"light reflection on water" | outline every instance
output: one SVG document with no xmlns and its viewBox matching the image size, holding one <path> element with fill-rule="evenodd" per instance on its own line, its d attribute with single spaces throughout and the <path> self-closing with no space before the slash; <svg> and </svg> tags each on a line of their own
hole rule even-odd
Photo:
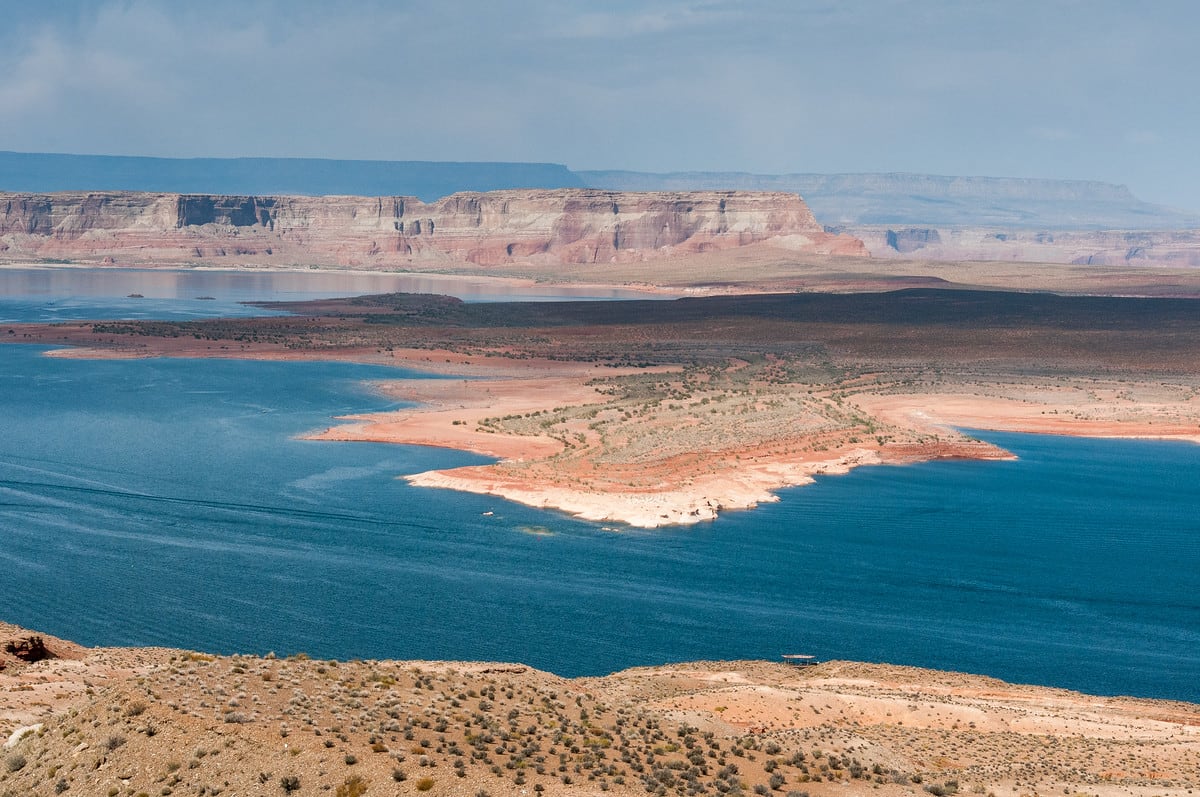
<svg viewBox="0 0 1200 797">
<path fill-rule="evenodd" d="M 447 294 L 469 301 L 548 301 L 562 299 L 598 299 L 661 298 L 639 290 L 590 286 L 547 285 L 511 280 L 394 273 L 320 271 L 239 271 L 99 268 L 0 268 L 0 297 L 33 299 L 50 298 L 58 300 L 96 298 L 122 299 L 136 293 L 147 299 L 196 300 L 228 303 L 254 301 L 288 301 L 396 292 Z"/>
</svg>

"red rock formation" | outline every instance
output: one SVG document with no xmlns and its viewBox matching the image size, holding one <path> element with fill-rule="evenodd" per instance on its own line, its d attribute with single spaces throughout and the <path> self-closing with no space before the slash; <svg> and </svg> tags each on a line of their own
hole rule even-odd
<svg viewBox="0 0 1200 797">
<path fill-rule="evenodd" d="M 25 662 L 35 662 L 50 658 L 55 658 L 54 654 L 48 650 L 42 636 L 32 635 L 24 638 L 7 641 L 4 647 L 5 652 L 10 653 L 18 659 Z"/>
<path fill-rule="evenodd" d="M 797 194 L 725 191 L 636 193 L 578 189 L 459 193 L 430 204 L 408 197 L 266 197 L 123 193 L 0 194 L 0 246 L 7 246 L 6 257 L 116 258 L 120 262 L 312 263 L 380 267 L 434 261 L 465 262 L 486 266 L 523 261 L 576 264 L 647 260 L 672 255 L 725 249 L 770 240 L 788 248 L 816 253 L 867 254 L 861 242 L 851 236 L 826 233 Z"/>
</svg>

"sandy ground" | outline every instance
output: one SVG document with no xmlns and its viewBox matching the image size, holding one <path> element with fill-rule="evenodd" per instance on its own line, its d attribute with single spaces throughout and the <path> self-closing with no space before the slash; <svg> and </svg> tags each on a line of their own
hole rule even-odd
<svg viewBox="0 0 1200 797">
<path fill-rule="evenodd" d="M 541 375 L 499 376 L 462 380 L 438 379 L 380 383 L 378 389 L 395 398 L 419 403 L 417 407 L 398 412 L 345 416 L 338 425 L 312 435 L 308 439 L 401 443 L 454 448 L 511 460 L 533 459 L 560 453 L 563 444 L 549 436 L 480 434 L 476 431 L 480 422 L 490 416 L 528 413 L 555 406 L 587 404 L 602 399 L 601 395 L 578 376 L 563 373 L 581 371 L 578 367 L 542 364 L 536 367 Z M 472 361 L 458 357 L 458 367 L 462 370 L 474 370 Z M 422 367 L 422 362 L 413 361 L 413 367 Z"/>
<path fill-rule="evenodd" d="M 1157 402 L 1123 402 L 1117 397 L 1083 399 L 1064 389 L 1055 394 L 1045 392 L 1035 401 L 1028 398 L 967 396 L 948 394 L 917 394 L 901 396 L 859 396 L 855 400 L 877 417 L 892 422 L 935 427 L 954 427 L 1073 436 L 1180 440 L 1200 443 L 1200 429 L 1190 402 L 1168 399 Z"/>
<path fill-rule="evenodd" d="M 88 649 L 46 637 L 57 658 L 28 664 L 0 652 L 0 737 L 0 794 L 160 795 L 375 794 L 476 795 L 716 794 L 907 795 L 967 793 L 1004 795 L 1185 795 L 1200 789 L 1200 706 L 1177 702 L 1094 696 L 974 676 L 884 665 L 832 662 L 804 668 L 761 662 L 703 662 L 627 670 L 602 678 L 564 679 L 517 664 L 454 662 L 343 662 L 246 656 L 223 657 L 171 649 Z M 22 639 L 34 633 L 0 623 L 0 643 Z"/>
</svg>

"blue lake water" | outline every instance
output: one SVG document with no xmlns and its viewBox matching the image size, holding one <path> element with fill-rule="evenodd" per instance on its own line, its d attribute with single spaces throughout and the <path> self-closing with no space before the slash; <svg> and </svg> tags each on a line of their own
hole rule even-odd
<svg viewBox="0 0 1200 797">
<path fill-rule="evenodd" d="M 1200 700 L 1200 446 L 1148 441 L 1113 441 L 980 432 L 1021 456 L 1017 462 L 939 462 L 903 467 L 864 468 L 784 492 L 780 502 L 686 529 L 608 532 L 600 526 L 482 496 L 413 488 L 396 475 L 485 460 L 443 449 L 297 440 L 296 435 L 328 425 L 333 415 L 395 407 L 363 386 L 364 381 L 405 376 L 395 369 L 334 363 L 277 363 L 200 360 L 79 361 L 41 357 L 42 348 L 0 345 L 0 618 L 90 644 L 159 644 L 228 652 L 305 651 L 314 656 L 518 660 L 565 675 L 604 673 L 634 665 L 694 659 L 768 658 L 791 652 L 961 670 L 1091 691 Z M 0 318 L 41 312 L 1 298 Z M 95 295 L 79 305 L 92 318 L 111 301 Z M 161 315 L 180 308 L 162 298 Z"/>
<path fill-rule="evenodd" d="M 0 268 L 0 322 L 37 321 L 56 322 L 80 319 L 183 319 L 222 316 L 266 315 L 270 313 L 240 303 L 260 301 L 301 301 L 322 298 L 397 292 L 452 294 L 467 301 L 546 301 L 566 299 L 609 300 L 671 298 L 665 294 L 650 294 L 632 289 L 545 285 L 497 279 L 379 272 L 307 272 L 144 269 Z"/>
</svg>

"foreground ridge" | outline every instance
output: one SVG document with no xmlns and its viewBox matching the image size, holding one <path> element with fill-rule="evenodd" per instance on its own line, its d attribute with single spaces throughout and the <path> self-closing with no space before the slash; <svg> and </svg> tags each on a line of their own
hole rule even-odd
<svg viewBox="0 0 1200 797">
<path fill-rule="evenodd" d="M 0 651 L 0 683 L 6 697 L 0 709 L 0 734 L 7 738 L 0 775 L 0 794 L 341 794 L 736 794 L 741 793 L 878 794 L 1183 794 L 1200 786 L 1200 706 L 1180 702 L 1093 696 L 1051 688 L 1008 684 L 991 678 L 895 666 L 835 661 L 802 668 L 764 662 L 698 662 L 631 669 L 601 678 L 566 679 L 521 665 L 472 662 L 314 661 L 305 656 L 222 656 L 160 648 L 88 648 L 43 636 L 47 657 L 33 663 Z M 18 643 L 36 634 L 0 622 L 0 640 Z"/>
</svg>

